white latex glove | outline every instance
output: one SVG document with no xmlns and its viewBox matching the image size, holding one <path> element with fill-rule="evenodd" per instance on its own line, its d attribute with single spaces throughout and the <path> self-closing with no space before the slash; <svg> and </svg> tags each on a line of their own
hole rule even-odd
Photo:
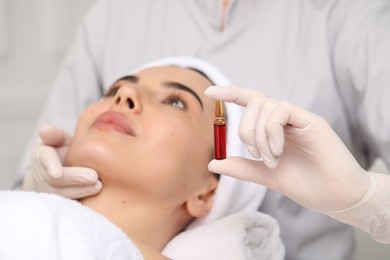
<svg viewBox="0 0 390 260">
<path fill-rule="evenodd" d="M 257 183 L 282 193 L 303 206 L 327 214 L 353 206 L 361 200 L 368 191 L 370 182 L 368 174 L 361 168 L 347 148 L 325 120 L 319 116 L 286 102 L 278 102 L 267 97 L 259 92 L 237 87 L 211 87 L 204 91 L 206 95 L 214 99 L 234 103 L 241 106 L 246 107 L 239 129 L 239 136 L 248 149 L 251 155 L 260 160 L 251 160 L 239 157 L 229 157 L 224 160 L 212 160 L 209 165 L 210 171 Z"/>
<path fill-rule="evenodd" d="M 27 174 L 24 180 L 23 186 L 23 190 L 53 193 L 69 198 L 76 199 L 93 195 L 97 193 L 101 190 L 102 184 L 98 179 L 98 175 L 93 169 L 81 167 L 63 167 L 66 155 L 71 138 L 67 133 L 50 125 L 44 124 L 40 129 L 39 133 L 41 142 L 35 150 L 31 160 L 31 169 Z"/>
</svg>

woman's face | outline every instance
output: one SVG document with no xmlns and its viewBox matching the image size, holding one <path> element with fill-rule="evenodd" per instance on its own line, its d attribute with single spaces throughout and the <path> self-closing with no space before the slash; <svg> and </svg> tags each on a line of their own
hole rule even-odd
<svg viewBox="0 0 390 260">
<path fill-rule="evenodd" d="M 203 91 L 212 84 L 199 73 L 192 70 L 171 66 L 144 69 L 131 76 L 120 79 L 109 89 L 102 101 L 91 105 L 83 113 L 80 118 L 71 144 L 68 152 L 67 165 L 89 167 L 96 170 L 103 184 L 103 188 L 113 185 L 115 189 L 140 193 L 145 200 L 150 199 L 154 201 L 181 200 L 202 186 L 210 175 L 207 169 L 207 165 L 213 154 L 213 136 L 214 102 L 204 96 Z"/>
</svg>

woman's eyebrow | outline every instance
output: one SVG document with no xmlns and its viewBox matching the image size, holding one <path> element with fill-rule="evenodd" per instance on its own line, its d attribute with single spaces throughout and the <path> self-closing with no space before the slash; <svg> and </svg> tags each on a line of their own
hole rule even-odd
<svg viewBox="0 0 390 260">
<path fill-rule="evenodd" d="M 200 98 L 197 94 L 196 92 L 195 92 L 189 87 L 177 82 L 168 81 L 164 81 L 161 86 L 163 86 L 169 88 L 173 88 L 185 91 L 191 94 L 196 98 L 200 105 L 203 111 L 203 109 L 204 105 Z"/>
<path fill-rule="evenodd" d="M 130 83 L 138 83 L 139 81 L 139 77 L 132 75 L 127 75 L 129 76 L 125 76 L 117 80 L 116 82 L 122 81 L 126 81 Z"/>
<path fill-rule="evenodd" d="M 198 94 L 189 87 L 177 82 L 169 81 L 165 81 L 160 85 L 169 88 L 173 88 L 185 91 L 191 94 L 196 98 L 200 105 L 203 111 L 204 106 L 203 103 Z M 138 83 L 140 80 L 140 78 L 136 76 L 132 75 L 128 75 L 121 78 L 115 82 L 124 81 L 131 83 Z"/>
</svg>

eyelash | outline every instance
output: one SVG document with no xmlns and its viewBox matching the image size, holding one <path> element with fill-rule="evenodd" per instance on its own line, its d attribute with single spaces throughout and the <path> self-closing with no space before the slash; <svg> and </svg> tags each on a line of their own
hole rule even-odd
<svg viewBox="0 0 390 260">
<path fill-rule="evenodd" d="M 187 110 L 188 106 L 188 105 L 185 99 L 180 96 L 182 95 L 178 94 L 173 94 L 164 99 L 162 103 L 165 104 L 170 105 L 179 109 L 183 110 Z M 104 94 L 105 99 L 106 98 L 115 96 L 117 93 L 120 87 L 121 86 L 116 85 L 112 85 Z M 182 103 L 182 107 L 180 107 L 176 105 L 173 104 L 176 103 L 177 103 L 180 102 Z"/>
<path fill-rule="evenodd" d="M 188 106 L 186 101 L 179 95 L 178 94 L 175 94 L 171 95 L 162 102 L 165 104 L 167 104 L 179 109 L 183 110 L 187 110 Z M 176 104 L 181 101 L 182 105 L 180 108 L 178 105 L 174 105 L 175 102 Z"/>
</svg>

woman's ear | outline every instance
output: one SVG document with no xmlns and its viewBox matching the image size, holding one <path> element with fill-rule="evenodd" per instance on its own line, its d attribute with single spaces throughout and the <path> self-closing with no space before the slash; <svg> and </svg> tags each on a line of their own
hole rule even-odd
<svg viewBox="0 0 390 260">
<path fill-rule="evenodd" d="M 207 185 L 206 185 L 195 194 L 187 200 L 186 204 L 186 208 L 189 214 L 193 217 L 198 218 L 204 216 L 209 212 L 212 207 L 214 199 L 216 189 L 218 185 L 218 181 L 216 177 L 211 174 L 210 175 Z"/>
</svg>

